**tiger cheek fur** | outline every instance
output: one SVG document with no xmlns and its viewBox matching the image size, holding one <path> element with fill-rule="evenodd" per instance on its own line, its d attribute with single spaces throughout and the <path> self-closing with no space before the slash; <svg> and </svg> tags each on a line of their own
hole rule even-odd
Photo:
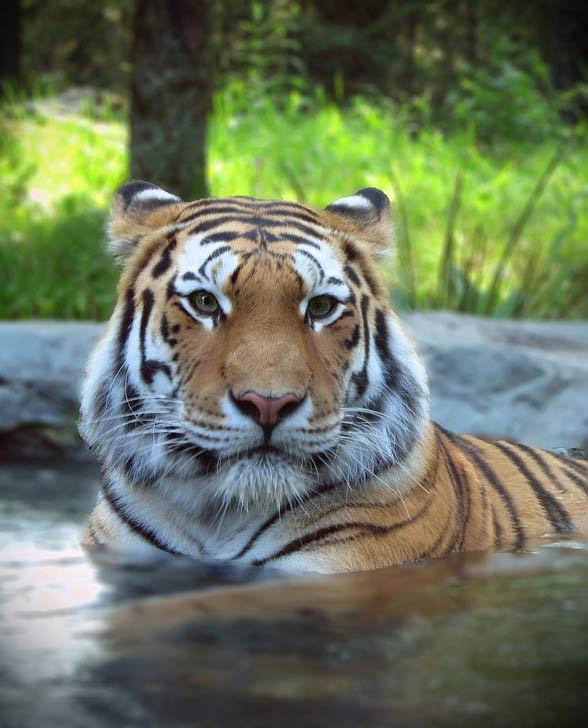
<svg viewBox="0 0 588 728">
<path fill-rule="evenodd" d="M 115 200 L 110 232 L 112 252 L 124 263 L 117 304 L 104 336 L 90 359 L 82 400 L 81 431 L 100 461 L 104 478 L 86 536 L 87 543 L 188 555 L 329 572 L 371 568 L 461 550 L 521 546 L 526 538 L 544 532 L 566 533 L 587 521 L 588 468 L 582 462 L 507 443 L 492 444 L 448 433 L 429 420 L 427 376 L 409 340 L 387 302 L 387 294 L 377 277 L 377 260 L 390 244 L 392 225 L 390 206 L 385 194 L 369 187 L 320 211 L 295 203 L 238 197 L 185 202 L 145 181 L 123 185 Z"/>
</svg>

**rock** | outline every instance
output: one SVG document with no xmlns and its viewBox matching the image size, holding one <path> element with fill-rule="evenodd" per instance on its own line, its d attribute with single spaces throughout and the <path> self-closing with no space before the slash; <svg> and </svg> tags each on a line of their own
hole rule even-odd
<svg viewBox="0 0 588 728">
<path fill-rule="evenodd" d="M 37 322 L 12 322 L 0 324 L 0 452 L 5 455 L 34 452 L 39 446 L 41 450 L 75 451 L 80 448 L 77 425 L 81 379 L 87 358 L 103 328 L 103 324 L 68 322 L 41 321 Z"/>
<path fill-rule="evenodd" d="M 567 457 L 585 460 L 588 460 L 588 450 L 579 448 L 566 448 L 560 447 L 551 449 L 554 454 L 562 456 Z"/>
<path fill-rule="evenodd" d="M 404 318 L 424 359 L 430 377 L 433 417 L 448 429 L 494 437 L 501 436 L 544 447 L 588 448 L 588 322 L 526 322 L 483 319 L 451 313 L 427 313 L 409 313 Z M 76 430 L 80 382 L 87 357 L 103 328 L 101 323 L 47 322 L 17 322 L 0 324 L 0 449 L 5 456 L 51 450 L 82 452 Z"/>
<path fill-rule="evenodd" d="M 542 447 L 586 448 L 588 444 L 588 322 L 535 322 L 483 319 L 451 313 L 413 313 L 405 316 L 407 327 L 412 331 L 429 374 L 432 396 L 431 409 L 433 418 L 451 430 L 493 437 L 502 437 Z"/>
</svg>

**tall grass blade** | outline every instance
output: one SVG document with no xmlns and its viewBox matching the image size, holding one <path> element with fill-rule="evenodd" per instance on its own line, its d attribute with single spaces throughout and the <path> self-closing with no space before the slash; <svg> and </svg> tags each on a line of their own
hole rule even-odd
<svg viewBox="0 0 588 728">
<path fill-rule="evenodd" d="M 488 238 L 487 234 L 482 226 L 476 226 L 471 238 L 469 246 L 470 249 L 463 265 L 464 274 L 467 278 L 470 284 L 465 288 L 456 308 L 460 311 L 474 313 L 478 311 L 481 297 L 480 293 L 484 268 L 485 267 L 488 247 Z"/>
<path fill-rule="evenodd" d="M 280 169 L 286 179 L 290 184 L 295 193 L 298 202 L 303 204 L 307 202 L 307 194 L 304 186 L 292 168 L 286 160 L 281 160 L 279 164 Z"/>
<path fill-rule="evenodd" d="M 398 221 L 397 228 L 397 241 L 401 271 L 405 282 L 407 294 L 407 301 L 410 308 L 413 309 L 417 307 L 417 297 L 416 293 L 417 287 L 413 248 L 410 233 L 405 200 L 399 180 L 394 171 L 390 170 L 389 174 L 395 197 L 395 203 Z"/>
<path fill-rule="evenodd" d="M 438 285 L 438 298 L 439 302 L 442 307 L 448 307 L 452 302 L 452 298 L 454 291 L 451 283 L 452 279 L 451 272 L 455 265 L 455 227 L 462 201 L 464 178 L 462 171 L 458 171 L 456 175 L 453 192 L 448 211 L 442 256 L 439 268 Z"/>
<path fill-rule="evenodd" d="M 536 207 L 549 181 L 564 156 L 565 145 L 561 144 L 549 161 L 528 198 L 526 203 L 510 232 L 500 257 L 496 265 L 492 281 L 487 294 L 485 313 L 489 316 L 496 308 L 505 271 L 506 266 L 521 238 L 522 234 Z"/>
</svg>

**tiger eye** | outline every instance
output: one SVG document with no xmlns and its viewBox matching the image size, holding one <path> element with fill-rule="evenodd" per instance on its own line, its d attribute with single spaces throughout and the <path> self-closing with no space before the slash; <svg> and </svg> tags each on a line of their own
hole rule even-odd
<svg viewBox="0 0 588 728">
<path fill-rule="evenodd" d="M 219 311 L 220 307 L 218 302 L 214 295 L 208 291 L 204 290 L 196 290 L 187 297 L 193 307 L 199 312 L 205 315 L 211 315 Z"/>
<path fill-rule="evenodd" d="M 335 309 L 338 303 L 337 299 L 329 295 L 321 295 L 313 298 L 309 301 L 307 309 L 308 313 L 312 318 L 319 319 L 324 318 L 331 314 Z"/>
</svg>

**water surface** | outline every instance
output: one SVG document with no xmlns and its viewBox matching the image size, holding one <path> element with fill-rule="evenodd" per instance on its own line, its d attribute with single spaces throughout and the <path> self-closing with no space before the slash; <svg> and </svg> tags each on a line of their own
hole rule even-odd
<svg viewBox="0 0 588 728">
<path fill-rule="evenodd" d="M 588 543 L 581 541 L 540 541 L 522 554 L 474 554 L 354 575 L 290 577 L 275 571 L 196 562 L 164 556 L 158 563 L 124 563 L 111 559 L 92 564 L 77 543 L 97 487 L 97 474 L 94 468 L 64 462 L 0 467 L 0 569 L 2 596 L 0 632 L 0 725 L 5 726 L 247 726 L 476 725 L 565 726 L 583 723 L 581 710 L 588 705 Z"/>
</svg>

